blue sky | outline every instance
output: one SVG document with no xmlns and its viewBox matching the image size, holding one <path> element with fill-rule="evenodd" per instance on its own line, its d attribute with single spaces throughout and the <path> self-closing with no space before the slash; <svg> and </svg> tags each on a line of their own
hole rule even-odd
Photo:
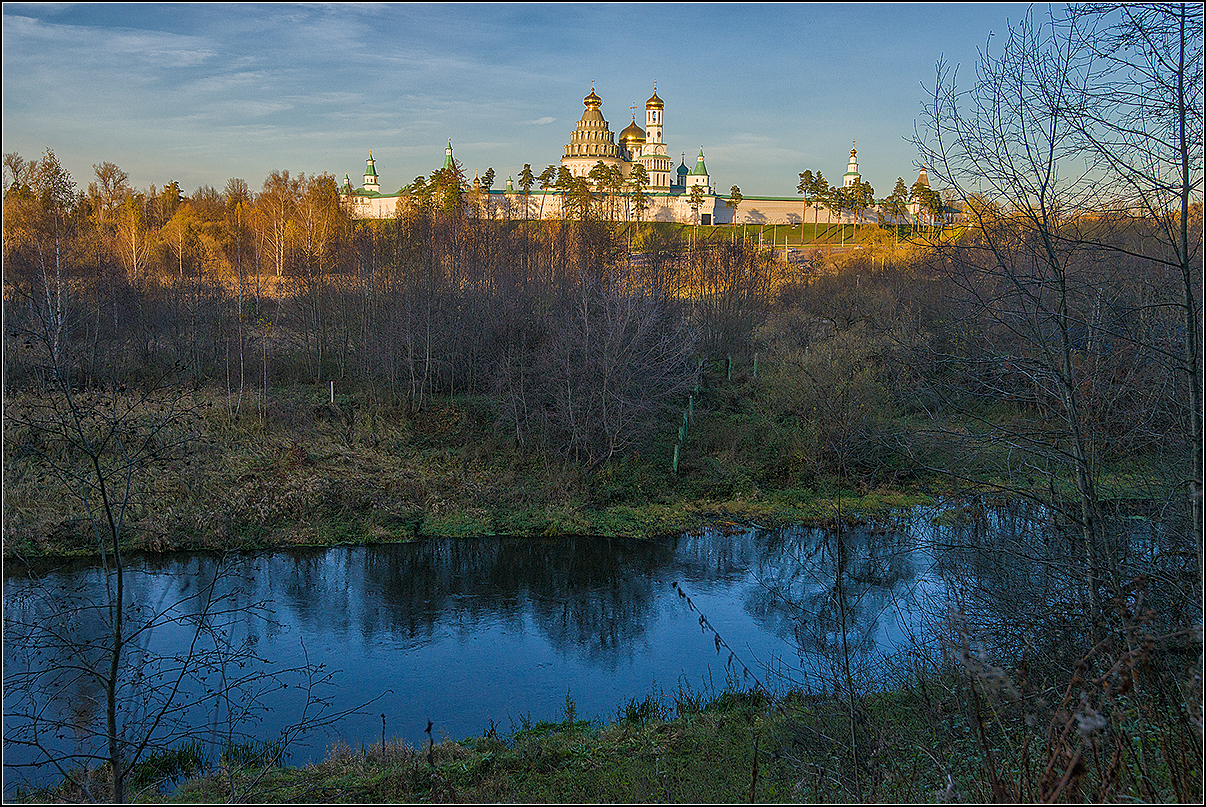
<svg viewBox="0 0 1206 807">
<path fill-rule="evenodd" d="M 527 162 L 536 171 L 558 162 L 593 83 L 613 133 L 630 124 L 634 102 L 640 122 L 655 79 L 665 106 L 664 138 L 676 159 L 684 151 L 691 166 L 701 146 L 719 191 L 738 184 L 745 195 L 794 196 L 798 173 L 807 168 L 841 181 L 853 139 L 857 141 L 860 171 L 881 197 L 890 192 L 897 176 L 916 178 L 917 155 L 908 141 L 940 57 L 960 66 L 961 84 L 974 76 L 978 52 L 1026 12 L 1025 4 L 263 4 L 3 4 L 3 151 L 35 159 L 49 146 L 82 188 L 94 179 L 92 165 L 106 160 L 122 167 L 139 189 L 176 179 L 186 192 L 241 176 L 257 191 L 270 171 L 349 173 L 358 185 L 371 148 L 383 189 L 391 192 L 440 166 L 448 139 L 470 175 L 494 167 L 500 187 Z"/>
</svg>

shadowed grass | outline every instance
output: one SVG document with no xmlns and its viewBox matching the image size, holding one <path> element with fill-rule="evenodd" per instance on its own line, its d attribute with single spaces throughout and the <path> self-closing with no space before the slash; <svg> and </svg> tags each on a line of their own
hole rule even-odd
<svg viewBox="0 0 1206 807">
<path fill-rule="evenodd" d="M 562 722 L 526 723 L 505 737 L 492 727 L 481 736 L 435 744 L 430 752 L 396 741 L 359 748 L 337 743 L 319 765 L 240 773 L 232 785 L 248 801 L 304 803 L 375 802 L 727 803 L 753 801 L 848 803 L 860 792 L 867 802 L 920 803 L 950 801 L 1029 800 L 1038 793 L 1074 799 L 1099 794 L 1116 801 L 1198 801 L 1201 793 L 1201 769 L 1189 727 L 1177 728 L 1177 715 L 1146 711 L 1138 690 L 1103 722 L 1099 758 L 1077 769 L 1075 790 L 1042 783 L 1049 756 L 1058 773 L 1068 766 L 1061 745 L 1051 743 L 1048 726 L 1078 725 L 1083 716 L 1063 710 L 1054 685 L 1032 693 L 1012 680 L 1018 671 L 961 669 L 948 661 L 935 667 L 908 658 L 896 662 L 902 677 L 896 689 L 864 693 L 856 699 L 853 729 L 862 752 L 854 763 L 847 744 L 852 731 L 844 695 L 792 692 L 778 697 L 729 685 L 718 695 L 658 692 L 620 706 L 613 721 L 601 723 L 575 719 L 571 711 Z M 232 781 L 215 776 L 189 781 L 163 801 L 211 802 L 228 800 Z M 1110 736 L 1136 752 L 1109 755 Z"/>
<path fill-rule="evenodd" d="M 924 467 L 947 467 L 964 446 L 924 424 L 898 419 L 893 440 L 910 442 L 921 465 L 897 453 L 886 454 L 881 469 L 840 480 L 826 477 L 816 458 L 805 451 L 810 425 L 785 422 L 752 406 L 759 385 L 742 364 L 730 382 L 715 362 L 681 449 L 678 474 L 671 466 L 682 411 L 666 412 L 665 425 L 644 445 L 591 470 L 575 467 L 531 446 L 517 444 L 486 398 L 435 398 L 427 410 L 415 413 L 354 391 L 337 395 L 333 406 L 327 388 L 302 386 L 274 390 L 266 402 L 249 396 L 238 410 L 235 399 L 213 388 L 191 393 L 194 412 L 187 448 L 138 481 L 138 492 L 128 513 L 127 548 L 148 551 L 261 548 L 397 542 L 435 536 L 540 536 L 586 535 L 652 537 L 728 523 L 765 526 L 824 523 L 835 515 L 834 490 L 841 490 L 841 512 L 853 518 L 879 518 L 898 508 L 931 501 L 933 495 L 970 489 Z M 18 425 L 6 430 L 4 552 L 8 560 L 94 555 L 95 545 L 86 511 L 73 499 L 45 495 L 57 483 Z M 1141 462 L 1130 461 L 1102 480 L 1109 496 L 1143 498 L 1150 481 Z M 977 441 L 976 461 L 992 467 L 1001 450 Z"/>
</svg>

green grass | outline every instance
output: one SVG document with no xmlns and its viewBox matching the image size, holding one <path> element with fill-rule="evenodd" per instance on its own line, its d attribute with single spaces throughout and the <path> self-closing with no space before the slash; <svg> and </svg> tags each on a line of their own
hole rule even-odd
<svg viewBox="0 0 1206 807">
<path fill-rule="evenodd" d="M 774 481 L 760 478 L 763 461 L 747 452 L 709 452 L 707 433 L 738 430 L 752 447 L 763 424 L 746 416 L 700 415 L 684 450 L 684 463 L 677 476 L 671 468 L 674 435 L 668 428 L 647 445 L 589 473 L 523 453 L 497 424 L 487 404 L 477 398 L 434 399 L 429 410 L 416 414 L 344 399 L 342 412 L 325 405 L 325 389 L 299 387 L 275 391 L 262 413 L 254 400 L 235 413 L 224 395 L 211 389 L 197 395 L 202 415 L 186 448 L 157 465 L 127 516 L 127 546 L 150 551 L 311 546 L 404 541 L 433 536 L 524 535 L 555 536 L 578 534 L 649 537 L 694 529 L 712 520 L 775 523 L 808 519 L 820 512 L 794 484 L 777 495 Z M 32 458 L 21 458 L 5 476 L 10 529 L 5 533 L 5 557 L 86 556 L 96 551 L 86 512 L 73 500 L 57 501 L 43 495 L 53 477 Z M 851 509 L 862 499 L 878 508 L 880 493 L 854 497 Z"/>
<path fill-rule="evenodd" d="M 771 758 L 772 738 L 785 715 L 764 695 L 728 691 L 701 704 L 701 697 L 680 692 L 677 706 L 661 694 L 623 704 L 612 722 L 600 723 L 576 719 L 520 726 L 507 737 L 496 733 L 437 744 L 430 751 L 396 742 L 359 749 L 335 746 L 324 762 L 311 766 L 268 771 L 257 785 L 249 786 L 253 772 L 243 773 L 234 787 L 246 800 L 338 802 L 408 802 L 412 801 L 597 803 L 610 802 L 728 803 L 748 800 L 753 768 L 754 736 L 760 736 L 759 776 L 754 788 L 757 800 L 791 800 L 791 787 L 796 779 L 786 760 Z M 169 801 L 206 802 L 227 800 L 231 784 L 216 777 L 189 782 L 169 797 Z"/>
<path fill-rule="evenodd" d="M 389 802 L 732 803 L 753 800 L 803 803 L 993 801 L 1001 796 L 1026 801 L 1053 790 L 1056 780 L 1042 779 L 1051 749 L 1057 774 L 1067 767 L 1060 748 L 1045 741 L 1049 722 L 1072 720 L 1041 699 L 1014 700 L 998 688 L 975 682 L 953 670 L 913 667 L 897 689 L 861 693 L 854 701 L 853 722 L 845 696 L 791 692 L 773 697 L 759 690 L 740 690 L 731 679 L 720 694 L 654 692 L 618 706 L 614 719 L 599 721 L 577 719 L 569 694 L 564 721 L 523 723 L 505 735 L 492 726 L 483 735 L 416 748 L 396 740 L 357 748 L 336 744 L 323 762 L 303 767 L 247 769 L 192 780 L 158 801 L 179 802 Z M 1112 731 L 1149 746 L 1146 755 L 1113 761 L 1103 752 L 1091 758 L 1078 777 L 1054 792 L 1074 801 L 1104 793 L 1109 800 L 1196 801 L 1201 793 L 1200 762 L 1193 762 L 1191 738 L 1156 714 L 1133 708 L 1111 712 Z M 982 708 L 972 708 L 971 686 L 978 687 Z"/>
<path fill-rule="evenodd" d="M 661 429 L 642 445 L 589 472 L 521 448 L 498 420 L 486 398 L 433 398 L 427 410 L 411 414 L 386 402 L 369 402 L 358 390 L 344 389 L 335 408 L 328 405 L 329 388 L 300 386 L 274 390 L 265 403 L 250 395 L 239 412 L 224 393 L 209 388 L 193 395 L 199 416 L 188 445 L 140 479 L 142 492 L 127 514 L 126 546 L 152 551 L 258 548 L 401 542 L 436 536 L 534 536 L 595 535 L 646 538 L 689 531 L 709 524 L 772 525 L 825 523 L 836 517 L 838 490 L 844 518 L 873 518 L 953 492 L 974 492 L 968 486 L 921 467 L 957 467 L 1004 489 L 1010 481 L 993 475 L 1008 464 L 1007 449 L 988 439 L 981 426 L 897 417 L 889 425 L 912 443 L 912 460 L 899 453 L 878 453 L 874 468 L 850 468 L 841 480 L 826 471 L 810 447 L 815 437 L 812 424 L 773 417 L 759 397 L 759 382 L 749 376 L 750 357 L 734 357 L 734 378 L 729 382 L 725 361 L 711 362 L 675 474 L 671 464 L 683 409 L 670 406 Z M 76 501 L 44 495 L 57 480 L 35 457 L 11 450 L 6 457 L 6 527 L 4 547 L 6 560 L 94 556 L 96 547 L 86 511 Z M 1100 484 L 1105 498 L 1141 499 L 1153 482 L 1144 462 L 1132 459 L 1107 467 Z M 1014 414 L 1004 410 L 987 414 L 997 420 Z M 1072 491 L 1067 480 L 1056 480 L 1057 490 Z"/>
</svg>

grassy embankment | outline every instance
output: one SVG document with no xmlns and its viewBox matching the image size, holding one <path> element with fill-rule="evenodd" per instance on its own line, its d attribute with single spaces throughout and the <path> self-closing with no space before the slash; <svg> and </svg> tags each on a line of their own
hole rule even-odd
<svg viewBox="0 0 1206 807">
<path fill-rule="evenodd" d="M 954 704 L 931 704 L 932 729 L 926 721 L 925 706 L 918 692 L 899 692 L 863 701 L 866 719 L 881 725 L 865 736 L 864 769 L 857 784 L 845 742 L 850 730 L 839 702 L 794 696 L 776 700 L 760 693 L 727 691 L 709 698 L 682 693 L 627 703 L 610 723 L 574 719 L 572 712 L 561 722 L 526 725 L 503 737 L 497 732 L 417 749 L 397 741 L 365 748 L 334 747 L 324 762 L 308 766 L 243 771 L 233 777 L 211 776 L 189 781 L 163 800 L 174 802 L 223 802 L 236 793 L 243 800 L 273 802 L 468 802 L 637 803 L 842 802 L 857 798 L 903 803 L 930 802 L 952 784 L 969 798 L 987 800 L 974 776 L 977 752 L 966 731 L 959 731 L 966 717 L 944 718 L 940 710 Z M 953 762 L 949 782 L 943 765 L 928 748 Z"/>
<path fill-rule="evenodd" d="M 839 483 L 822 472 L 802 448 L 797 430 L 755 404 L 757 384 L 741 366 L 730 382 L 724 362 L 711 364 L 675 473 L 672 464 L 681 412 L 667 412 L 664 424 L 645 445 L 591 471 L 576 469 L 523 446 L 499 423 L 488 399 L 435 397 L 424 411 L 408 415 L 402 408 L 337 388 L 334 406 L 324 385 L 272 390 L 266 403 L 249 394 L 238 409 L 234 397 L 210 388 L 186 395 L 193 412 L 186 444 L 138 481 L 143 491 L 127 514 L 129 548 L 153 551 L 254 548 L 408 541 L 431 536 L 524 536 L 589 535 L 649 537 L 694 529 L 706 525 L 822 523 L 840 512 L 862 518 L 924 501 L 958 487 L 949 477 L 924 473 L 915 460 L 941 468 L 950 437 L 927 437 L 934 424 L 904 417 L 891 424 L 893 434 L 909 434 L 915 456 L 885 450 L 879 468 Z M 92 555 L 95 543 L 84 508 L 57 488 L 58 479 L 24 444 L 21 426 L 9 428 L 5 475 L 6 510 L 5 559 Z M 1124 467 L 1112 478 L 1115 496 L 1139 485 L 1144 474 Z"/>
<path fill-rule="evenodd" d="M 1087 745 L 1070 712 L 1056 687 L 1050 701 L 1019 695 L 1013 679 L 999 671 L 978 678 L 917 666 L 901 670 L 900 686 L 889 692 L 864 694 L 855 699 L 853 726 L 845 697 L 791 694 L 775 698 L 758 691 L 738 691 L 730 682 L 721 693 L 655 693 L 622 706 L 612 721 L 580 720 L 569 695 L 561 722 L 524 723 L 505 735 L 494 727 L 478 736 L 414 747 L 394 740 L 356 749 L 337 743 L 323 762 L 302 767 L 261 766 L 246 757 L 155 793 L 154 759 L 140 770 L 144 784 L 138 801 L 178 803 L 248 802 L 253 803 L 546 802 L 574 803 L 893 802 L 897 803 L 1035 801 L 1198 801 L 1201 792 L 1200 767 L 1190 734 L 1134 705 L 1111 714 L 1112 731 Z M 70 792 L 54 790 L 18 794 L 29 800 L 72 799 Z M 1084 754 L 1084 765 L 1068 764 L 1072 754 Z M 189 772 L 172 757 L 171 770 Z"/>
<path fill-rule="evenodd" d="M 622 239 L 639 230 L 650 232 L 662 239 L 676 239 L 688 244 L 694 237 L 700 244 L 717 244 L 743 238 L 754 244 L 761 244 L 766 248 L 787 246 L 793 248 L 850 246 L 872 242 L 886 242 L 892 240 L 891 232 L 872 224 L 860 224 L 857 229 L 852 223 L 842 224 L 835 220 L 826 222 L 823 216 L 817 223 L 810 220 L 803 225 L 797 224 L 728 224 L 698 225 L 667 222 L 643 222 L 638 226 L 634 221 L 619 225 L 619 232 Z M 917 228 L 902 226 L 896 240 L 903 241 L 929 234 L 928 228 Z M 521 226 L 521 222 L 511 226 Z"/>
<path fill-rule="evenodd" d="M 667 425 L 650 444 L 592 472 L 580 472 L 523 449 L 497 422 L 488 400 L 436 398 L 430 407 L 411 416 L 386 404 L 367 404 L 360 394 L 339 394 L 331 407 L 327 388 L 296 387 L 273 391 L 261 415 L 254 399 L 236 413 L 224 393 L 208 390 L 191 397 L 198 413 L 188 445 L 143 482 L 149 489 L 130 512 L 128 539 L 132 548 L 159 551 L 405 541 L 431 536 L 550 535 L 581 534 L 646 537 L 692 529 L 708 523 L 813 521 L 825 517 L 833 503 L 808 488 L 765 488 L 762 464 L 782 459 L 760 434 L 764 426 L 724 413 L 697 412 L 676 473 L 671 469 L 676 426 Z M 94 546 L 85 511 L 68 496 L 48 494 L 58 480 L 20 451 L 21 433 L 12 433 L 6 473 L 6 557 L 87 556 Z M 847 492 L 846 510 L 886 508 L 916 502 L 916 495 L 897 491 Z"/>
</svg>

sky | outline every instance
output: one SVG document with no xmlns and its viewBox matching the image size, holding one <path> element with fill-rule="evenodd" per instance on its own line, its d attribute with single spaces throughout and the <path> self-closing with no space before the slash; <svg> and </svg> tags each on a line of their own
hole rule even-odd
<svg viewBox="0 0 1206 807">
<path fill-rule="evenodd" d="M 854 141 L 861 175 L 882 198 L 901 176 L 911 186 L 919 163 L 911 139 L 939 58 L 958 67 L 961 84 L 974 77 L 979 53 L 1026 12 L 1026 4 L 955 3 L 745 4 L 475 4 L 40 4 L 3 4 L 2 151 L 35 160 L 49 147 L 83 190 L 95 179 L 93 165 L 111 161 L 140 189 L 176 180 L 186 193 L 240 176 L 256 191 L 271 171 L 347 174 L 360 186 L 370 149 L 385 193 L 441 167 L 448 140 L 470 177 L 494 167 L 497 189 L 530 162 L 535 173 L 559 161 L 593 84 L 615 137 L 632 121 L 632 104 L 643 127 L 644 104 L 655 88 L 665 104 L 663 138 L 671 155 L 693 167 L 701 147 L 714 185 L 723 194 L 736 184 L 746 196 L 795 196 L 799 172 L 810 169 L 840 183 Z"/>
</svg>

